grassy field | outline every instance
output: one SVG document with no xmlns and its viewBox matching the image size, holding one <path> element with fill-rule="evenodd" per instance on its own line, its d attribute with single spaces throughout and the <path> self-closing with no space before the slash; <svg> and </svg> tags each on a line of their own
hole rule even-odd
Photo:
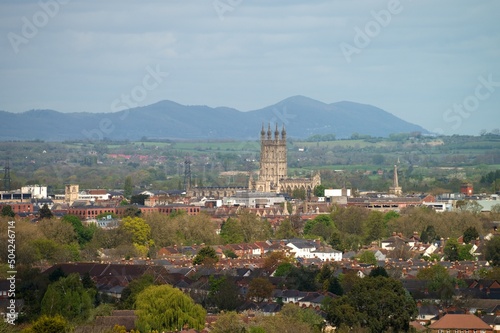
<svg viewBox="0 0 500 333">
<path fill-rule="evenodd" d="M 357 149 L 370 148 L 376 147 L 377 148 L 392 147 L 396 146 L 396 142 L 387 141 L 375 142 L 369 142 L 362 140 L 338 140 L 334 141 L 311 142 L 305 141 L 294 141 L 292 146 L 306 148 L 318 147 L 330 149 L 337 148 L 353 148 Z"/>
</svg>

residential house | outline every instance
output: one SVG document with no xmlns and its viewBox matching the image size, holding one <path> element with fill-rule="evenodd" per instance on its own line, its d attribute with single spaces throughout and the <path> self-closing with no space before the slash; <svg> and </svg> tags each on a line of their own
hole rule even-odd
<svg viewBox="0 0 500 333">
<path fill-rule="evenodd" d="M 273 296 L 274 300 L 281 300 L 283 304 L 290 303 L 298 304 L 298 302 L 309 294 L 308 292 L 296 290 L 280 290 L 278 289 L 273 292 Z"/>
<path fill-rule="evenodd" d="M 447 314 L 441 318 L 437 321 L 430 325 L 429 324 L 429 328 L 431 333 L 493 333 L 493 328 L 485 322 L 480 318 L 472 314 Z"/>
<path fill-rule="evenodd" d="M 342 261 L 342 252 L 333 249 L 328 247 L 321 246 L 320 241 L 315 241 L 300 239 L 293 239 L 286 242 L 286 246 L 290 248 L 292 253 L 294 253 L 296 258 L 303 258 L 307 259 L 312 258 L 318 258 L 324 261 Z"/>
<path fill-rule="evenodd" d="M 385 250 L 391 251 L 398 247 L 403 245 L 412 247 L 415 245 L 415 241 L 410 241 L 412 240 L 405 238 L 400 232 L 399 234 L 393 233 L 394 234 L 390 237 L 381 241 L 381 248 Z"/>
<path fill-rule="evenodd" d="M 298 305 L 303 308 L 313 308 L 317 310 L 321 309 L 321 307 L 325 299 L 329 299 L 337 297 L 335 294 L 328 292 L 324 294 L 322 293 L 314 292 L 310 292 L 308 295 L 302 298 L 298 301 Z"/>
<path fill-rule="evenodd" d="M 485 322 L 491 327 L 492 327 L 495 333 L 496 333 L 500 332 L 500 315 L 497 315 L 494 314 L 490 315 L 486 315 L 481 317 L 481 319 Z"/>
<path fill-rule="evenodd" d="M 438 306 L 434 304 L 418 304 L 417 306 L 418 310 L 418 314 L 416 320 L 418 322 L 422 325 L 428 325 L 439 316 L 440 312 Z"/>
</svg>

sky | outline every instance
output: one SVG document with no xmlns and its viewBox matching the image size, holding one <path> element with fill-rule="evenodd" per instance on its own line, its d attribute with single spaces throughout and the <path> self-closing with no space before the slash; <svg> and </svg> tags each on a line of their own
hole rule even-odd
<svg viewBox="0 0 500 333">
<path fill-rule="evenodd" d="M 63 112 L 114 112 L 131 107 L 148 105 L 165 99 L 188 105 L 228 106 L 243 111 L 250 111 L 274 104 L 290 96 L 302 95 L 327 103 L 350 101 L 373 105 L 435 133 L 475 135 L 500 128 L 500 1 L 432 0 L 385 0 L 381 1 L 313 0 L 106 0 L 1 0 L 0 9 L 0 110 L 18 113 L 33 109 L 51 109 Z"/>
</svg>

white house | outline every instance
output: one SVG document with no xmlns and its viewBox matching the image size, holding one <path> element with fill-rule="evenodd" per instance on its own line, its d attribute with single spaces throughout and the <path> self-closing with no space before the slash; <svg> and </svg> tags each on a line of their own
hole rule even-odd
<svg viewBox="0 0 500 333">
<path fill-rule="evenodd" d="M 342 261 L 342 252 L 333 249 L 329 247 L 321 247 L 319 241 L 315 241 L 299 239 L 292 239 L 285 245 L 290 248 L 290 252 L 294 253 L 296 258 L 317 258 L 323 261 Z"/>
</svg>

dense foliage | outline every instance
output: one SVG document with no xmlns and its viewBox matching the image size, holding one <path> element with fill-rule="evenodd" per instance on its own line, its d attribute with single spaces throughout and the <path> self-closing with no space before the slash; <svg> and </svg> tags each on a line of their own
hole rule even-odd
<svg viewBox="0 0 500 333">
<path fill-rule="evenodd" d="M 351 289 L 344 296 L 329 300 L 325 305 L 324 309 L 327 314 L 327 318 L 334 326 L 339 327 L 346 326 L 350 328 L 358 326 L 369 328 L 371 332 L 385 332 L 392 329 L 395 332 L 402 331 L 409 332 L 409 322 L 417 313 L 416 303 L 403 287 L 400 281 L 394 279 L 381 276 L 356 279 Z"/>
<path fill-rule="evenodd" d="M 149 286 L 137 295 L 136 304 L 136 311 L 138 318 L 136 326 L 141 332 L 147 332 L 154 330 L 180 331 L 184 328 L 192 328 L 198 330 L 202 329 L 205 324 L 206 311 L 199 305 L 194 303 L 194 301 L 180 290 L 168 285 L 162 285 L 158 286 Z"/>
</svg>

